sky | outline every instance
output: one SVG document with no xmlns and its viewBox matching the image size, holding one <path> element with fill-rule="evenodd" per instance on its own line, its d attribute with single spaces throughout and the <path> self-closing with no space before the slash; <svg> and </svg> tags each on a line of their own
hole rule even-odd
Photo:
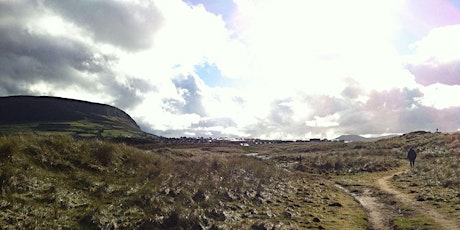
<svg viewBox="0 0 460 230">
<path fill-rule="evenodd" d="M 460 130 L 460 13 L 460 2 L 455 0 L 321 0 L 149 0 L 0 0 L 0 96 L 21 95 L 43 95 L 64 97 L 108 104 L 122 109 L 132 116 L 144 131 L 167 137 L 238 137 L 272 139 L 285 139 L 334 138 L 342 134 L 375 135 L 404 133 L 417 130 L 455 132 Z"/>
</svg>

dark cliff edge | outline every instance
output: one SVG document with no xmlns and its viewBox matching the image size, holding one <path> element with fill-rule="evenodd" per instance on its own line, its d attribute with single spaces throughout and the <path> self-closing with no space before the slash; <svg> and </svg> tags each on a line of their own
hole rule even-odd
<svg viewBox="0 0 460 230">
<path fill-rule="evenodd" d="M 7 97 L 0 97 L 0 133 L 11 133 L 31 131 L 35 133 L 40 132 L 48 134 L 52 134 L 57 133 L 91 137 L 92 136 L 108 136 L 112 137 L 125 136 L 143 136 L 145 134 L 131 117 L 125 112 L 115 107 L 109 105 L 65 98 L 45 96 L 9 96 Z"/>
</svg>

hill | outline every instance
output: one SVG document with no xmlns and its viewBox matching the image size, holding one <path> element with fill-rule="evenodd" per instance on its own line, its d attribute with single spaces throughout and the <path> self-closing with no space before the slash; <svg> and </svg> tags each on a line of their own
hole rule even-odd
<svg viewBox="0 0 460 230">
<path fill-rule="evenodd" d="M 351 142 L 351 141 L 356 142 L 369 141 L 368 138 L 363 137 L 358 135 L 342 135 L 336 138 L 336 140 Z"/>
<path fill-rule="evenodd" d="M 392 135 L 380 136 L 376 137 L 368 138 L 358 135 L 342 135 L 336 138 L 336 140 L 337 140 L 349 142 L 369 142 L 395 137 L 398 135 Z"/>
<path fill-rule="evenodd" d="M 96 137 L 142 136 L 146 135 L 129 115 L 123 111 L 115 107 L 108 105 L 78 100 L 55 97 L 41 96 L 11 96 L 7 97 L 0 97 L 0 107 L 3 112 L 0 115 L 0 134 L 21 133 L 56 134 L 68 134 L 81 137 Z"/>
</svg>

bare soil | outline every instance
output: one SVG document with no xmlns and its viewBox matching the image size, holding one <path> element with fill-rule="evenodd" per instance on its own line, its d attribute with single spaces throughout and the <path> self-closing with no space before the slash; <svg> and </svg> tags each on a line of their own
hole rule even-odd
<svg viewBox="0 0 460 230">
<path fill-rule="evenodd" d="M 340 188 L 355 198 L 363 207 L 367 211 L 369 229 L 376 229 L 381 230 L 390 229 L 394 229 L 394 227 L 391 220 L 397 216 L 403 216 L 405 212 L 411 212 L 411 215 L 422 215 L 433 220 L 438 225 L 440 229 L 460 229 L 460 224 L 453 219 L 439 212 L 439 211 L 432 207 L 427 206 L 422 203 L 417 201 L 409 195 L 395 188 L 391 183 L 391 179 L 394 177 L 407 172 L 407 169 L 402 169 L 386 173 L 372 180 L 372 177 L 366 179 L 367 183 L 360 181 L 354 184 L 341 181 L 336 186 Z"/>
<path fill-rule="evenodd" d="M 366 188 L 363 193 L 359 194 L 350 191 L 344 187 L 340 185 L 335 185 L 348 193 L 352 196 L 363 206 L 367 213 L 368 217 L 369 227 L 372 229 L 390 229 L 390 222 L 389 215 L 384 211 L 384 205 L 378 201 L 376 197 L 372 196 L 371 190 Z"/>
<path fill-rule="evenodd" d="M 399 171 L 399 172 L 392 174 L 377 180 L 377 184 L 378 188 L 384 192 L 392 195 L 407 206 L 411 207 L 416 210 L 420 213 L 422 213 L 432 219 L 440 226 L 444 229 L 460 229 L 460 225 L 453 220 L 446 217 L 438 212 L 438 211 L 419 202 L 418 202 L 406 194 L 396 189 L 390 184 L 389 180 L 395 176 L 403 173 L 407 171 Z"/>
</svg>

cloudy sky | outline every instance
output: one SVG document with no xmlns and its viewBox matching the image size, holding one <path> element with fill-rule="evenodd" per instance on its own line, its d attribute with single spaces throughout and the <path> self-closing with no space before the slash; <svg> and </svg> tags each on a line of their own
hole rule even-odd
<svg viewBox="0 0 460 230">
<path fill-rule="evenodd" d="M 460 2 L 455 0 L 320 0 L 182 0 L 78 0 L 0 0 L 0 96 L 19 95 L 48 95 L 72 98 L 114 105 L 128 112 L 144 130 L 162 136 L 246 137 L 284 139 L 333 138 L 343 134 L 375 135 L 389 133 L 402 133 L 417 130 L 452 132 L 460 130 Z"/>
</svg>

